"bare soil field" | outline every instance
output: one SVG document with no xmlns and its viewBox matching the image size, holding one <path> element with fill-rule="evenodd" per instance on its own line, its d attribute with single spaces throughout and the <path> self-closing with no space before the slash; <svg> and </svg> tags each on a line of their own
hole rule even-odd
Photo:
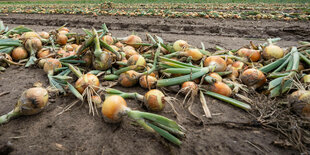
<svg viewBox="0 0 310 155">
<path fill-rule="evenodd" d="M 133 154 L 251 154 L 298 154 L 298 150 L 276 146 L 273 142 L 286 139 L 281 134 L 255 124 L 255 118 L 248 113 L 223 102 L 207 97 L 209 107 L 213 115 L 212 119 L 203 118 L 203 123 L 196 120 L 186 111 L 182 110 L 176 103 L 175 107 L 179 110 L 182 117 L 177 121 L 187 129 L 183 144 L 179 147 L 175 146 L 160 138 L 148 133 L 135 124 L 126 119 L 120 124 L 106 124 L 100 116 L 92 116 L 88 113 L 87 104 L 78 103 L 68 111 L 58 115 L 65 107 L 76 100 L 74 96 L 70 94 L 67 96 L 51 97 L 49 106 L 43 112 L 33 116 L 17 118 L 0 127 L 0 154 Z M 81 28 L 99 28 L 104 22 L 115 37 L 123 37 L 135 32 L 145 39 L 145 33 L 155 34 L 161 37 L 166 41 L 173 42 L 178 39 L 186 40 L 192 45 L 199 47 L 202 41 L 210 51 L 217 45 L 230 49 L 240 48 L 251 40 L 257 43 L 263 43 L 265 38 L 279 37 L 283 39 L 277 44 L 283 47 L 295 46 L 299 40 L 310 41 L 310 22 L 290 22 L 266 20 L 255 21 L 251 20 L 226 20 L 204 19 L 191 19 L 187 18 L 169 19 L 145 17 L 102 16 L 60 15 L 16 14 L 0 14 L 0 19 L 11 28 L 18 25 L 24 25 L 37 31 L 43 30 L 48 31 L 67 23 L 67 27 L 73 31 L 82 33 Z M 40 81 L 45 87 L 49 84 L 42 69 L 11 66 L 4 72 L 0 74 L 0 92 L 7 91 L 11 93 L 0 97 L 0 115 L 7 113 L 12 109 L 20 94 L 26 89 L 32 87 L 33 83 Z M 169 106 L 160 114 L 172 119 L 177 119 Z M 145 111 L 144 107 L 140 106 L 136 100 L 128 100 L 129 107 Z M 193 111 L 202 116 L 203 112 L 199 101 L 196 100 Z M 129 89 L 116 87 L 124 91 L 136 91 L 144 95 L 145 90 L 137 87 Z M 181 103 L 183 98 L 179 98 Z"/>
</svg>

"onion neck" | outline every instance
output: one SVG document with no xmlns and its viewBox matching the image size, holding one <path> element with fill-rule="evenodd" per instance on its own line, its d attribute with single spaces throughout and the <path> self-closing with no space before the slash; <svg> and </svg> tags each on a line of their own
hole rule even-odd
<svg viewBox="0 0 310 155">
<path fill-rule="evenodd" d="M 20 115 L 19 111 L 18 111 L 14 109 L 15 110 L 13 110 L 6 114 L 1 116 L 0 119 L 0 124 L 2 124 L 6 123 L 13 118 L 14 118 Z"/>
</svg>

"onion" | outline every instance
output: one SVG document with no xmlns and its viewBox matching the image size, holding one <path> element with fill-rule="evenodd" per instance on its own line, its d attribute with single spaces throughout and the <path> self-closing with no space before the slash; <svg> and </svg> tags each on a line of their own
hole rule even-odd
<svg viewBox="0 0 310 155">
<path fill-rule="evenodd" d="M 66 27 L 60 27 L 62 28 L 58 29 L 58 31 L 64 31 L 69 32 L 70 30 Z"/>
<path fill-rule="evenodd" d="M 232 66 L 233 67 L 237 69 L 237 70 L 241 70 L 244 69 L 245 65 L 244 63 L 240 61 L 237 61 L 233 63 Z"/>
<path fill-rule="evenodd" d="M 254 88 L 255 89 L 261 87 L 267 80 L 264 74 L 260 70 L 252 68 L 253 69 L 248 69 L 243 72 L 240 77 L 241 81 L 246 85 Z"/>
<path fill-rule="evenodd" d="M 137 67 L 136 66 L 135 70 L 141 70 L 145 68 L 146 66 L 146 62 L 143 56 L 139 55 L 134 55 L 130 57 L 127 62 L 128 66 L 136 65 Z"/>
<path fill-rule="evenodd" d="M 102 37 L 102 41 L 108 44 L 108 45 L 112 45 L 114 42 L 113 38 L 111 37 L 113 36 L 107 35 L 106 35 Z"/>
<path fill-rule="evenodd" d="M 216 79 L 217 82 L 222 82 L 222 77 L 217 73 L 213 72 L 208 75 L 210 76 L 215 79 Z"/>
<path fill-rule="evenodd" d="M 242 48 L 237 51 L 238 55 L 242 57 L 246 57 L 250 60 L 254 62 L 258 61 L 260 59 L 261 55 L 259 50 L 250 49 L 244 48 Z"/>
<path fill-rule="evenodd" d="M 47 60 L 48 59 L 40 59 L 37 65 L 41 68 L 43 68 L 45 63 Z"/>
<path fill-rule="evenodd" d="M 50 50 L 46 48 L 42 48 L 41 50 L 37 52 L 37 57 L 39 58 L 43 58 L 49 55 L 50 54 Z"/>
<path fill-rule="evenodd" d="M 69 53 L 65 51 L 65 50 L 61 48 L 61 50 L 60 48 L 57 52 L 57 55 L 61 57 L 66 57 L 70 54 Z"/>
<path fill-rule="evenodd" d="M 77 89 L 80 94 L 83 94 L 84 90 L 88 87 L 90 87 L 96 91 L 99 89 L 99 85 L 100 85 L 98 77 L 90 73 L 88 73 L 83 75 L 76 81 L 75 86 L 76 90 Z"/>
<path fill-rule="evenodd" d="M 60 45 L 66 45 L 67 44 L 68 38 L 65 34 L 58 34 L 57 37 L 56 42 Z"/>
<path fill-rule="evenodd" d="M 188 48 L 189 46 L 189 45 L 186 41 L 182 40 L 178 40 L 174 42 L 173 47 L 175 51 L 182 51 Z"/>
<path fill-rule="evenodd" d="M 192 60 L 197 61 L 201 59 L 202 59 L 203 55 L 199 50 L 200 49 L 194 48 L 187 48 L 189 49 L 185 49 L 186 56 L 191 57 L 192 57 Z"/>
<path fill-rule="evenodd" d="M 226 70 L 226 61 L 222 58 L 218 56 L 212 56 L 208 57 L 208 58 L 204 60 L 204 66 L 206 67 L 214 65 L 215 67 L 214 73 L 215 72 L 221 72 Z"/>
<path fill-rule="evenodd" d="M 229 65 L 234 63 L 234 61 L 230 58 L 229 57 L 226 61 L 226 64 Z"/>
<path fill-rule="evenodd" d="M 17 61 L 20 60 L 24 59 L 28 57 L 28 52 L 22 47 L 18 47 L 14 49 L 11 54 L 13 59 Z"/>
<path fill-rule="evenodd" d="M 38 33 L 34 32 L 26 32 L 22 34 L 21 39 L 23 40 L 27 40 L 31 38 L 36 38 L 40 39 L 40 35 Z"/>
<path fill-rule="evenodd" d="M 69 33 L 70 32 L 64 31 L 59 31 L 58 34 L 65 35 Z"/>
<path fill-rule="evenodd" d="M 138 82 L 140 75 L 141 77 L 140 73 L 137 72 L 133 70 L 128 70 L 130 71 L 127 71 L 123 73 L 121 73 L 118 79 L 118 82 L 121 86 L 126 87 L 131 87 L 135 85 Z"/>
<path fill-rule="evenodd" d="M 0 66 L 5 67 L 9 67 L 9 64 L 4 60 L 1 59 L 7 59 L 5 60 L 12 61 L 13 60 L 11 56 L 8 54 L 4 53 L 0 53 Z"/>
<path fill-rule="evenodd" d="M 0 117 L 0 124 L 6 123 L 7 122 L 12 118 L 16 117 L 20 115 L 32 115 L 36 114 L 40 112 L 47 106 L 48 100 L 48 93 L 46 89 L 40 87 L 36 87 L 34 88 L 30 88 L 23 92 L 17 103 L 12 111 L 7 114 Z"/>
<path fill-rule="evenodd" d="M 94 57 L 92 61 L 93 65 L 93 67 L 97 70 L 106 70 L 112 67 L 113 60 L 113 56 L 108 52 L 103 52 L 101 53 L 99 58 Z"/>
<path fill-rule="evenodd" d="M 98 107 L 100 107 L 102 105 L 102 101 L 100 96 L 96 95 L 95 95 L 91 97 L 91 99 L 95 106 L 96 105 Z"/>
<path fill-rule="evenodd" d="M 53 75 L 53 74 L 55 70 L 55 69 L 63 67 L 62 66 L 62 65 L 60 61 L 57 59 L 50 58 L 46 59 L 46 60 L 44 64 L 43 69 L 45 72 L 46 73 L 49 75 Z"/>
<path fill-rule="evenodd" d="M 44 31 L 38 33 L 40 37 L 45 39 L 49 39 L 50 36 L 49 33 L 48 33 Z"/>
<path fill-rule="evenodd" d="M 35 38 L 33 37 L 31 38 L 26 40 L 25 45 L 26 50 L 29 52 L 31 52 L 31 51 L 30 44 L 32 48 L 35 52 L 39 51 L 42 47 L 42 43 L 40 39 L 39 38 Z"/>
<path fill-rule="evenodd" d="M 181 87 L 181 92 L 186 95 L 189 93 L 193 93 L 197 94 L 198 92 L 198 87 L 196 83 L 192 81 L 186 81 L 188 82 L 184 82 Z"/>
<path fill-rule="evenodd" d="M 134 55 L 137 55 L 138 53 L 135 49 L 134 47 L 130 46 L 125 46 L 123 49 L 123 50 L 126 55 L 127 60 L 128 58 Z"/>
<path fill-rule="evenodd" d="M 158 112 L 163 110 L 165 106 L 165 96 L 161 91 L 156 89 L 153 89 L 149 91 L 144 95 L 144 104 L 147 108 L 147 109 L 151 111 Z"/>
<path fill-rule="evenodd" d="M 82 58 L 83 61 L 85 61 L 85 64 L 83 64 L 87 67 L 90 67 L 92 64 L 92 54 L 89 52 L 87 52 Z"/>
<path fill-rule="evenodd" d="M 125 45 L 120 42 L 116 42 L 118 43 L 113 44 L 119 48 L 123 48 L 124 46 Z"/>
<path fill-rule="evenodd" d="M 290 104 L 293 109 L 293 111 L 297 113 L 298 115 L 303 116 L 307 118 L 310 118 L 310 91 L 303 90 L 299 90 L 294 92 L 289 96 L 288 95 L 288 100 Z"/>
<path fill-rule="evenodd" d="M 234 81 L 234 80 L 238 78 L 239 74 L 238 69 L 234 67 L 230 66 L 228 68 L 229 71 L 232 71 L 232 73 L 228 75 L 228 78 Z"/>
<path fill-rule="evenodd" d="M 310 74 L 307 75 L 306 75 L 302 78 L 302 82 L 307 83 L 305 84 L 310 84 Z"/>
<path fill-rule="evenodd" d="M 144 75 L 139 78 L 139 83 L 142 88 L 146 88 L 148 89 L 155 88 L 156 86 L 157 78 L 153 76 L 148 75 L 148 76 L 146 75 Z"/>
<path fill-rule="evenodd" d="M 142 40 L 139 36 L 135 35 L 131 35 L 127 37 L 123 40 L 125 44 L 134 46 L 135 47 L 139 47 L 139 45 L 134 45 L 137 44 L 142 43 Z"/>
<path fill-rule="evenodd" d="M 262 54 L 264 58 L 268 60 L 274 58 L 278 59 L 283 57 L 284 56 L 284 52 L 283 49 L 278 46 L 273 44 L 269 44 L 269 45 L 265 47 Z"/>
<path fill-rule="evenodd" d="M 226 84 L 222 82 L 216 82 L 214 83 L 209 86 L 209 90 L 216 93 L 223 95 L 228 97 L 231 96 L 232 92 L 231 88 Z"/>
<path fill-rule="evenodd" d="M 127 107 L 127 104 L 125 100 L 120 96 L 116 95 L 111 95 L 113 96 L 108 96 L 105 100 L 102 105 L 102 112 L 101 110 L 104 120 L 111 123 L 116 123 L 121 121 L 122 117 L 124 114 L 123 110 L 124 111 Z"/>
<path fill-rule="evenodd" d="M 78 51 L 78 49 L 76 49 L 80 46 L 76 44 L 71 44 L 72 47 L 74 51 Z"/>
<path fill-rule="evenodd" d="M 65 45 L 64 49 L 67 51 L 74 51 L 75 48 L 72 48 L 74 47 L 68 44 L 66 45 Z"/>
</svg>

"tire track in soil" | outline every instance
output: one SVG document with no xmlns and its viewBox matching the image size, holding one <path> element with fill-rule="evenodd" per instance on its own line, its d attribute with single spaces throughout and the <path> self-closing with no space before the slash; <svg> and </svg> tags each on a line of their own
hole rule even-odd
<svg viewBox="0 0 310 155">
<path fill-rule="evenodd" d="M 300 21 L 292 22 L 265 20 L 258 21 L 250 20 L 233 20 L 229 19 L 223 20 L 218 19 L 188 18 L 172 18 L 142 17 L 109 16 L 103 16 L 95 17 L 88 15 L 52 15 L 30 14 L 8 14 L 10 15 L 0 14 L 0 18 L 8 24 L 40 25 L 43 26 L 63 26 L 66 22 L 68 27 L 85 28 L 92 28 L 90 27 L 100 28 L 102 23 L 106 23 L 110 30 L 124 30 L 140 32 L 162 33 L 171 34 L 196 35 L 200 36 L 202 35 L 231 37 L 254 38 L 261 38 L 280 37 L 286 40 L 303 40 L 310 41 L 310 29 L 309 22 L 304 22 Z"/>
</svg>

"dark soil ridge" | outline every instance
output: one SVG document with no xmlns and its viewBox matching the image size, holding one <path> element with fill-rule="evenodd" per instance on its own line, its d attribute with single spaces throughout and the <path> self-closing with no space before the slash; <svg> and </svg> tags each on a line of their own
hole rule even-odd
<svg viewBox="0 0 310 155">
<path fill-rule="evenodd" d="M 222 20 L 218 19 L 188 18 L 170 18 L 148 17 L 136 17 L 114 16 L 100 16 L 96 17 L 88 15 L 54 15 L 32 14 L 0 14 L 0 19 L 5 21 L 5 23 L 10 24 L 40 25 L 43 26 L 61 26 L 66 23 L 68 27 L 85 28 L 89 28 L 93 27 L 97 28 L 101 27 L 102 23 L 106 23 L 110 30 L 127 30 L 139 32 L 146 32 L 175 34 L 198 35 L 224 36 L 229 37 L 258 38 L 280 37 L 286 40 L 299 40 L 303 39 L 306 41 L 310 41 L 310 26 L 309 22 L 301 21 L 294 21 L 288 22 L 284 21 L 262 20 L 258 21 L 252 20 L 236 20 L 226 19 Z"/>
</svg>

